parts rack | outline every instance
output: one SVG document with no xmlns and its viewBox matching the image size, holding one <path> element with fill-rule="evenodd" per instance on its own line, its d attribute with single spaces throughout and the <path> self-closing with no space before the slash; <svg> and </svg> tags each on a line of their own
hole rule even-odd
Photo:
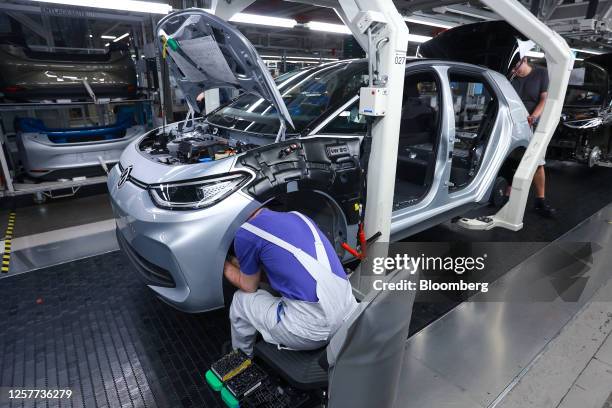
<svg viewBox="0 0 612 408">
<path fill-rule="evenodd" d="M 150 112 L 152 99 L 98 99 L 94 101 L 84 101 L 60 100 L 53 102 L 11 103 L 0 103 L 0 168 L 3 179 L 0 188 L 0 198 L 32 194 L 36 202 L 42 202 L 47 198 L 56 198 L 74 195 L 81 187 L 105 183 L 107 179 L 106 175 L 90 177 L 77 177 L 68 180 L 48 181 L 37 183 L 25 183 L 15 182 L 15 177 L 18 173 L 19 169 L 13 156 L 13 151 L 9 139 L 9 135 L 15 136 L 14 132 L 6 132 L 4 121 L 5 117 L 4 113 L 11 112 L 27 112 L 32 117 L 36 111 L 78 108 L 82 109 L 88 105 L 95 105 L 98 111 L 98 117 L 104 124 L 107 111 L 112 105 L 129 103 L 142 104 L 145 112 Z M 152 115 L 144 114 L 148 117 L 146 121 L 147 128 L 151 128 Z M 56 193 L 62 189 L 64 193 Z"/>
</svg>

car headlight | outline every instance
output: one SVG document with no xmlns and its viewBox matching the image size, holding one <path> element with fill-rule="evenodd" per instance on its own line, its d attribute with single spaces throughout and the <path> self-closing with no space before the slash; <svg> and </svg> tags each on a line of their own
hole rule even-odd
<svg viewBox="0 0 612 408">
<path fill-rule="evenodd" d="M 149 187 L 149 192 L 152 199 L 157 206 L 166 209 L 181 210 L 200 209 L 212 206 L 225 198 L 246 184 L 250 178 L 249 174 L 241 173 L 194 181 L 162 184 Z"/>
</svg>

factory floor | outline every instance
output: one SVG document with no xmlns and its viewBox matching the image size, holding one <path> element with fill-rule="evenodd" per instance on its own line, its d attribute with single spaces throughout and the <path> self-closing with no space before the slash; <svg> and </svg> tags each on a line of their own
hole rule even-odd
<svg viewBox="0 0 612 408">
<path fill-rule="evenodd" d="M 219 311 L 198 315 L 189 315 L 174 310 L 159 300 L 141 282 L 117 247 L 108 197 L 102 186 L 84 191 L 77 197 L 50 201 L 37 206 L 23 198 L 13 202 L 4 201 L 0 213 L 0 229 L 4 231 L 13 218 L 10 272 L 0 274 L 0 389 L 25 387 L 46 388 L 69 387 L 75 393 L 71 403 L 57 401 L 61 406 L 132 407 L 221 407 L 222 403 L 206 386 L 203 376 L 210 363 L 220 356 L 222 344 L 230 337 L 225 311 Z M 531 211 L 532 202 L 528 203 L 524 228 L 516 233 L 498 229 L 485 232 L 465 231 L 450 221 L 409 238 L 414 242 L 505 242 L 498 250 L 507 252 L 488 265 L 486 271 L 473 278 L 492 283 L 496 282 L 537 254 L 545 252 L 549 245 L 608 205 L 612 200 L 609 171 L 562 163 L 552 163 L 547 167 L 548 199 L 559 211 L 555 219 L 543 219 Z M 437 325 L 460 305 L 465 305 L 470 293 L 458 293 L 440 301 L 417 297 L 411 323 L 411 337 L 421 336 L 435 321 Z M 605 378 L 610 338 L 601 340 L 601 346 L 591 357 L 567 392 L 566 407 L 591 378 Z M 8 401 L 5 395 L 0 395 L 0 407 L 16 407 L 43 406 L 40 401 Z M 519 399 L 520 382 L 504 395 Z M 486 214 L 491 210 L 484 207 L 477 212 Z M 542 354 L 538 361 L 544 363 L 546 354 Z"/>
<path fill-rule="evenodd" d="M 407 340 L 396 408 L 431 407 L 478 408 L 502 407 L 507 408 L 577 407 L 608 408 L 612 391 L 611 341 L 612 321 L 612 202 L 521 262 L 489 285 L 487 293 L 477 293 L 413 335 Z M 515 256 L 510 247 L 507 255 Z"/>
</svg>

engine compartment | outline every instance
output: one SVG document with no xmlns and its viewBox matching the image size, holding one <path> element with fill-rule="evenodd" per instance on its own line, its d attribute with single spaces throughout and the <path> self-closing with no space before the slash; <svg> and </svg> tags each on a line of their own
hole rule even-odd
<svg viewBox="0 0 612 408">
<path fill-rule="evenodd" d="M 260 146 L 261 145 L 232 138 L 228 130 L 210 125 L 204 122 L 188 121 L 171 124 L 151 131 L 139 144 L 139 150 L 152 160 L 163 164 L 174 165 L 194 164 L 215 161 L 239 154 Z"/>
</svg>

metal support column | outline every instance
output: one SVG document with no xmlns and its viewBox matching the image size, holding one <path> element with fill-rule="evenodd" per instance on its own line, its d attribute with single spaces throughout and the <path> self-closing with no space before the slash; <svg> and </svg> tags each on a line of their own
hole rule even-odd
<svg viewBox="0 0 612 408">
<path fill-rule="evenodd" d="M 512 190 L 509 201 L 498 213 L 484 220 L 462 218 L 457 224 L 469 229 L 484 230 L 500 227 L 516 231 L 522 228 L 525 208 L 534 173 L 541 158 L 545 156 L 548 145 L 559 121 L 567 87 L 574 60 L 573 54 L 566 42 L 561 36 L 553 31 L 531 13 L 516 0 L 480 0 L 528 38 L 538 44 L 545 53 L 550 81 L 546 103 L 533 137 L 514 176 L 512 184 Z"/>
</svg>

